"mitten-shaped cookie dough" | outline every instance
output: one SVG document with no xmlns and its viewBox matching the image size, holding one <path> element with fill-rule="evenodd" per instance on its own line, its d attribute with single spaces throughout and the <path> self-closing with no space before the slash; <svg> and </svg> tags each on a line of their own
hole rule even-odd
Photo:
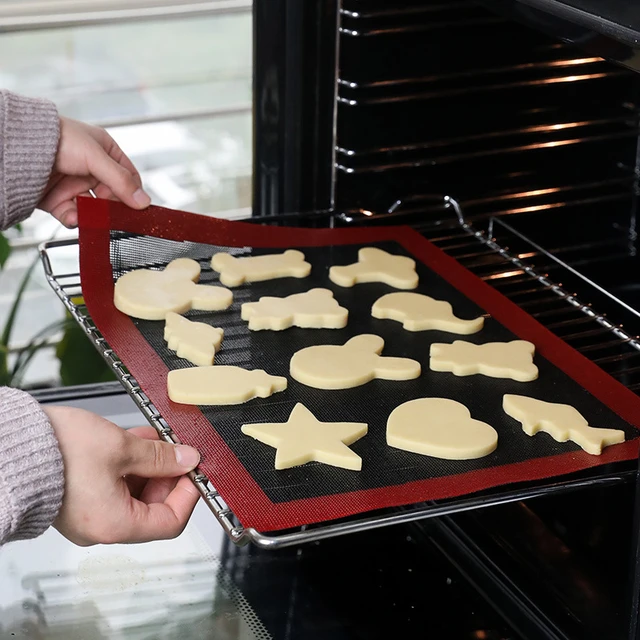
<svg viewBox="0 0 640 640">
<path fill-rule="evenodd" d="M 350 339 L 345 345 L 319 345 L 306 348 L 295 353 L 290 362 L 290 372 L 294 379 L 309 386 L 321 389 L 346 389 L 362 385 L 376 378 L 388 380 L 407 380 L 419 377 L 421 370 L 420 363 L 412 359 L 380 356 L 385 341 L 377 335 L 363 334 Z"/>
<path fill-rule="evenodd" d="M 358 262 L 345 266 L 332 266 L 329 271 L 329 277 L 332 282 L 344 287 L 351 287 L 359 283 L 381 282 L 399 289 L 413 289 L 417 287 L 419 279 L 415 269 L 415 261 L 409 257 L 394 255 L 375 247 L 367 247 L 359 250 L 358 255 Z"/>
<path fill-rule="evenodd" d="M 168 312 L 184 313 L 192 309 L 210 311 L 226 309 L 231 305 L 233 298 L 231 291 L 222 287 L 196 284 L 200 276 L 200 265 L 195 261 L 184 257 L 171 261 L 163 271 L 156 271 L 148 269 L 140 269 L 126 273 L 117 280 L 114 290 L 114 305 L 122 312 L 133 317 L 146 320 L 164 320 Z"/>
<path fill-rule="evenodd" d="M 220 282 L 226 286 L 235 287 L 247 282 L 256 282 L 286 277 L 305 278 L 311 273 L 311 265 L 306 261 L 303 253 L 296 250 L 288 250 L 281 254 L 273 254 L 256 256 L 236 257 L 226 253 L 216 253 L 211 260 L 211 267 L 220 273 Z"/>
</svg>

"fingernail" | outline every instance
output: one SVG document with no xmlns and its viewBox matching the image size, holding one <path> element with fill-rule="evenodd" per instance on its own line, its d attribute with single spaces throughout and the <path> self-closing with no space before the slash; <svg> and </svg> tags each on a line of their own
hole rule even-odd
<svg viewBox="0 0 640 640">
<path fill-rule="evenodd" d="M 148 194 L 142 189 L 139 189 L 133 193 L 133 198 L 137 204 L 141 207 L 145 207 L 150 206 L 151 200 Z"/>
<path fill-rule="evenodd" d="M 197 450 L 191 447 L 183 445 L 178 445 L 174 447 L 177 464 L 184 468 L 191 469 L 196 467 L 200 460 L 200 455 Z"/>
</svg>

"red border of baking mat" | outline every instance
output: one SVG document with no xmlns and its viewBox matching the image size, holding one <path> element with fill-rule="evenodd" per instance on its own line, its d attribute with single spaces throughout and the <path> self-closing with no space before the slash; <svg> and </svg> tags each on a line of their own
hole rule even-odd
<svg viewBox="0 0 640 640">
<path fill-rule="evenodd" d="M 563 371 L 631 425 L 640 428 L 640 398 L 548 330 L 527 313 L 409 227 L 389 227 L 334 229 L 307 229 L 279 227 L 229 221 L 155 207 L 140 213 L 113 201 L 79 198 L 81 282 L 88 311 L 101 333 L 182 442 L 195 446 L 202 454 L 201 468 L 245 527 L 253 527 L 261 531 L 284 529 L 334 519 L 381 508 L 455 497 L 511 483 L 540 480 L 638 456 L 638 438 L 609 448 L 597 457 L 578 451 L 444 477 L 415 481 L 399 485 L 278 503 L 271 502 L 197 407 L 173 404 L 168 398 L 166 380 L 168 368 L 144 339 L 130 318 L 117 310 L 113 304 L 114 286 L 110 261 L 110 231 L 115 230 L 179 241 L 190 241 L 231 247 L 282 248 L 356 244 L 395 241 L 518 336 L 535 344 L 537 352 Z"/>
</svg>

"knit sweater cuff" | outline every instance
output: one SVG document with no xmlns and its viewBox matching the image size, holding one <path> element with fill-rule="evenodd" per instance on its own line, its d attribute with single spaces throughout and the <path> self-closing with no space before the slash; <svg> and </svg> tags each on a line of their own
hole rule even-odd
<svg viewBox="0 0 640 640">
<path fill-rule="evenodd" d="M 0 185 L 3 191 L 0 198 L 0 228 L 6 228 L 27 218 L 37 206 L 43 195 L 53 167 L 57 151 L 60 132 L 60 121 L 55 104 L 45 100 L 22 97 L 6 91 L 0 91 Z"/>
<path fill-rule="evenodd" d="M 56 437 L 45 413 L 34 399 L 24 392 L 5 387 L 0 389 L 0 544 L 8 541 L 35 537 L 41 534 L 52 524 L 60 509 L 64 490 L 63 462 Z"/>
</svg>

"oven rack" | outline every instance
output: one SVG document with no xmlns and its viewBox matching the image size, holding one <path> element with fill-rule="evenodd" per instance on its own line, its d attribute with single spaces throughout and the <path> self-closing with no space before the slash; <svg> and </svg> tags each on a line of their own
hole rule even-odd
<svg viewBox="0 0 640 640">
<path fill-rule="evenodd" d="M 265 549 L 278 549 L 402 523 L 433 518 L 555 494 L 608 486 L 631 481 L 636 477 L 636 469 L 610 471 L 597 468 L 568 480 L 551 480 L 525 484 L 514 489 L 497 488 L 470 496 L 430 502 L 380 511 L 332 522 L 306 526 L 293 530 L 266 533 L 243 527 L 208 478 L 196 469 L 189 474 L 210 509 L 231 541 L 239 545 L 250 543 Z M 547 325 L 578 326 L 578 333 L 592 333 L 592 323 L 605 332 L 614 334 L 622 343 L 640 354 L 640 346 L 636 339 L 550 279 L 547 274 L 538 272 L 535 268 L 497 243 L 489 234 L 475 228 L 465 220 L 459 205 L 453 198 L 445 197 L 445 206 L 455 214 L 459 226 L 442 230 L 442 235 L 429 236 L 430 240 L 488 281 L 513 284 L 537 285 L 542 293 L 556 298 L 563 306 L 577 311 L 581 316 L 573 320 L 564 319 Z M 109 346 L 91 319 L 84 304 L 79 271 L 57 272 L 54 266 L 56 252 L 79 247 L 76 239 L 44 242 L 39 249 L 47 281 L 71 315 L 88 336 L 147 420 L 166 442 L 178 444 L 178 438 L 113 350 Z M 337 224 L 345 224 L 345 218 L 335 214 Z"/>
</svg>

